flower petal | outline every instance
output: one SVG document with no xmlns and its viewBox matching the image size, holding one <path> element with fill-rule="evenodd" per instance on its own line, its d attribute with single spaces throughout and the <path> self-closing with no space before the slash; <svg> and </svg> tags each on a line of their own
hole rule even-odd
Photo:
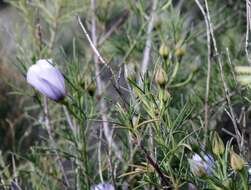
<svg viewBox="0 0 251 190">
<path fill-rule="evenodd" d="M 39 77 L 44 79 L 48 81 L 55 86 L 58 87 L 59 90 L 61 90 L 61 92 L 65 94 L 65 89 L 64 78 L 60 71 L 56 68 L 52 66 L 49 62 L 50 61 L 52 64 L 52 61 L 51 60 L 47 60 L 42 59 L 42 60 L 37 61 L 36 65 L 38 66 L 40 71 L 39 73 Z"/>
<path fill-rule="evenodd" d="M 106 183 L 101 183 L 97 185 L 96 185 L 91 188 L 91 190 L 115 190 L 114 186 L 110 184 Z"/>
<path fill-rule="evenodd" d="M 45 79 L 41 79 L 42 82 L 43 80 L 45 87 L 47 84 L 47 92 L 50 92 L 46 95 L 48 96 L 52 99 L 56 101 L 60 100 L 61 98 L 62 100 L 65 95 L 65 93 L 63 92 L 57 87 L 50 83 L 50 81 L 48 81 Z M 51 95 L 48 95 L 49 94 Z"/>
<path fill-rule="evenodd" d="M 29 69 L 27 73 L 27 82 L 31 85 L 37 90 L 43 94 L 56 101 L 60 100 L 64 97 L 66 93 L 65 89 L 64 78 L 60 71 L 54 67 L 48 61 L 52 62 L 51 60 L 47 60 L 41 59 L 43 60 L 38 60 L 36 64 L 32 65 Z"/>
</svg>

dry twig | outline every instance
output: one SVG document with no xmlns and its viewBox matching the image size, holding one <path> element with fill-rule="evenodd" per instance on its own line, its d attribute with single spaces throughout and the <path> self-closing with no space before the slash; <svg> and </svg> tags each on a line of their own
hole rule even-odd
<svg viewBox="0 0 251 190">
<path fill-rule="evenodd" d="M 104 182 L 102 172 L 102 166 L 101 149 L 103 128 L 105 130 L 109 128 L 107 120 L 106 107 L 106 105 L 104 99 L 102 98 L 100 100 L 101 115 L 102 121 L 102 127 L 100 126 L 99 138 L 98 147 L 98 159 L 99 173 L 100 179 L 102 183 Z M 96 82 L 97 86 L 97 95 L 100 97 L 102 97 L 102 94 L 104 87 L 103 88 L 103 83 L 100 76 L 100 69 L 98 61 L 96 54 L 94 54 L 95 73 Z M 97 45 L 96 24 L 96 17 L 95 13 L 96 5 L 96 0 L 91 0 L 92 18 L 91 33 L 93 45 L 95 48 Z"/>
<path fill-rule="evenodd" d="M 155 11 L 156 11 L 158 0 L 152 0 L 152 10 L 151 10 L 149 22 L 147 30 L 147 37 L 146 41 L 143 55 L 143 59 L 141 65 L 140 74 L 139 72 L 138 80 L 139 86 L 142 86 L 142 79 L 144 76 L 148 68 L 148 66 L 150 62 L 150 56 L 152 45 L 152 32 L 154 27 L 154 23 L 156 15 Z"/>
<path fill-rule="evenodd" d="M 209 29 L 212 40 L 213 48 L 215 53 L 216 59 L 217 57 L 217 62 L 219 66 L 221 77 L 222 82 L 225 93 L 226 98 L 230 112 L 230 118 L 234 126 L 234 128 L 237 138 L 236 138 L 238 146 L 240 151 L 242 151 L 243 147 L 241 145 L 241 137 L 242 139 L 240 132 L 238 128 L 237 123 L 236 117 L 232 106 L 231 101 L 229 90 L 227 85 L 223 71 L 223 67 L 221 55 L 219 53 L 215 37 L 212 24 L 208 6 L 208 4 L 207 0 L 204 0 L 205 4 L 205 11 L 199 0 L 195 0 L 195 1 L 199 7 L 203 15 L 207 14 L 206 15 L 206 18 L 209 25 Z"/>
<path fill-rule="evenodd" d="M 67 176 L 66 176 L 64 168 L 60 157 L 58 153 L 56 143 L 54 140 L 52 133 L 52 128 L 50 124 L 49 112 L 48 107 L 48 98 L 45 96 L 44 95 L 43 104 L 44 120 L 45 126 L 47 130 L 49 137 L 49 139 L 51 143 L 52 149 L 54 152 L 56 156 L 56 159 L 58 162 L 59 169 L 61 170 L 63 176 L 64 182 L 67 187 L 71 187 L 70 186 Z M 38 15 L 37 28 L 37 36 L 39 44 L 38 44 L 40 52 L 42 51 L 42 44 L 43 46 L 42 39 L 42 34 L 41 30 L 40 21 L 39 13 L 38 11 Z M 50 51 L 52 51 L 51 47 L 49 46 Z"/>
<path fill-rule="evenodd" d="M 245 50 L 247 59 L 249 64 L 251 65 L 251 61 L 248 50 L 249 44 L 249 34 L 251 30 L 251 2 L 250 0 L 246 0 L 246 35 Z"/>
<path fill-rule="evenodd" d="M 204 114 L 205 119 L 204 124 L 204 128 L 205 134 L 207 134 L 208 126 L 208 117 L 209 113 L 208 103 L 210 87 L 211 69 L 212 64 L 211 63 L 211 42 L 210 29 L 208 21 L 207 16 L 203 8 L 198 0 L 195 0 L 203 15 L 205 21 L 207 33 L 207 47 L 208 51 L 207 64 L 207 75 L 206 86 L 205 101 L 204 110 L 205 116 Z M 206 138 L 203 140 L 206 141 Z"/>
<path fill-rule="evenodd" d="M 101 96 L 100 102 L 102 121 L 103 119 L 103 123 L 104 129 L 103 127 L 104 133 L 104 134 L 109 145 L 113 147 L 115 155 L 121 160 L 122 160 L 122 154 L 116 145 L 113 141 L 112 136 L 112 134 L 109 128 L 108 124 L 107 115 L 106 117 L 104 116 L 106 112 L 106 105 L 104 100 L 102 96 Z M 113 71 L 109 65 L 107 64 L 105 60 L 101 55 L 90 37 L 79 16 L 77 16 L 78 22 L 92 49 L 98 60 L 108 68 L 112 74 L 113 78 L 114 82 L 115 80 L 115 76 Z M 98 77 L 99 79 L 99 81 L 97 81 L 97 89 L 99 94 L 102 94 L 103 90 L 103 87 L 101 79 L 99 75 L 100 75 L 99 69 L 99 65 L 97 65 L 95 73 L 97 75 L 96 77 L 96 81 Z M 96 32 L 94 31 L 94 27 L 92 32 Z M 99 84 L 99 88 L 98 86 Z"/>
</svg>

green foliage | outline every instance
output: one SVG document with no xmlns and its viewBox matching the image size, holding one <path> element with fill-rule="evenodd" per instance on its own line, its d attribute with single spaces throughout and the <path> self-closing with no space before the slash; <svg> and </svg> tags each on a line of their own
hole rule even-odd
<svg viewBox="0 0 251 190">
<path fill-rule="evenodd" d="M 23 140 L 31 139 L 28 150 L 21 151 L 15 143 L 10 151 L 2 150 L 0 157 L 0 189 L 9 189 L 10 186 L 22 189 L 90 189 L 95 184 L 106 182 L 114 185 L 115 189 L 121 189 L 128 185 L 128 189 L 169 189 L 186 189 L 192 184 L 198 189 L 248 189 L 248 167 L 246 163 L 240 171 L 233 170 L 230 161 L 230 153 L 234 147 L 243 160 L 249 160 L 250 151 L 246 141 L 249 107 L 247 103 L 250 98 L 249 91 L 242 87 L 234 69 L 236 65 L 246 64 L 244 45 L 245 34 L 244 25 L 241 21 L 233 23 L 232 19 L 243 12 L 238 3 L 227 3 L 219 1 L 209 1 L 209 8 L 219 53 L 216 56 L 211 43 L 211 55 L 208 55 L 207 45 L 207 29 L 202 14 L 194 1 L 159 0 L 151 34 L 148 35 L 148 26 L 151 21 L 151 1 L 145 0 L 112 1 L 110 0 L 96 1 L 95 13 L 91 7 L 91 1 L 81 0 L 8 0 L 9 4 L 21 16 L 23 24 L 16 27 L 15 35 L 16 45 L 15 64 L 25 77 L 28 67 L 43 58 L 47 59 L 52 58 L 55 66 L 61 70 L 64 76 L 67 88 L 67 97 L 61 102 L 48 101 L 49 115 L 45 113 L 45 103 L 42 96 L 29 87 L 13 87 L 12 94 L 21 95 L 25 98 L 23 109 L 26 124 L 36 129 L 36 134 L 18 131 Z M 97 48 L 109 66 L 97 62 L 91 47 L 77 22 L 77 14 L 81 17 L 91 37 L 94 15 L 96 22 Z M 221 141 L 220 153 L 216 155 L 212 136 L 217 131 L 222 135 L 222 127 L 232 136 Z M 141 73 L 141 65 L 149 35 L 151 40 L 150 62 L 146 75 Z M 229 128 L 233 121 L 238 122 L 240 136 L 219 122 L 223 119 L 225 111 L 231 118 Z M 199 168 L 203 175 L 197 175 L 192 171 L 190 161 L 197 154 L 201 159 L 199 167 L 207 166 L 207 168 Z M 208 102 L 205 101 L 208 56 L 212 64 Z M 208 128 L 205 127 L 205 111 L 208 105 Z M 246 108 L 242 112 L 237 114 L 237 103 Z M 217 57 L 223 59 L 223 74 L 219 66 Z M 100 83 L 97 76 L 101 76 L 103 89 L 99 93 Z M 0 114 L 5 111 L 5 106 L 0 106 Z M 110 68 L 116 75 L 111 77 Z M 227 101 L 225 96 L 229 96 L 231 102 Z M 232 108 L 236 112 L 233 119 Z M 46 123 L 47 116 L 50 124 Z M 204 158 L 211 158 L 210 162 Z"/>
</svg>

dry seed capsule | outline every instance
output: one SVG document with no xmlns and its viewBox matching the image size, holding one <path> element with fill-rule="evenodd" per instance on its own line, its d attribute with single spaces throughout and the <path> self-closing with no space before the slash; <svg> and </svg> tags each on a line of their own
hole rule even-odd
<svg viewBox="0 0 251 190">
<path fill-rule="evenodd" d="M 158 85 L 163 86 L 165 85 L 167 81 L 167 77 L 165 72 L 163 68 L 159 68 L 156 73 L 155 76 L 155 81 Z"/>
<path fill-rule="evenodd" d="M 239 171 L 243 169 L 245 163 L 243 159 L 237 154 L 233 151 L 231 151 L 230 154 L 230 164 L 232 169 L 236 171 Z"/>
<path fill-rule="evenodd" d="M 167 59 L 169 54 L 169 50 L 167 46 L 164 44 L 162 44 L 159 49 L 159 54 L 165 59 Z"/>
<path fill-rule="evenodd" d="M 185 49 L 180 47 L 175 50 L 175 54 L 177 58 L 182 58 L 186 53 Z"/>
<path fill-rule="evenodd" d="M 223 154 L 225 149 L 224 144 L 222 140 L 218 134 L 219 133 L 215 132 L 213 137 L 212 144 L 212 150 L 215 155 L 221 155 Z"/>
</svg>

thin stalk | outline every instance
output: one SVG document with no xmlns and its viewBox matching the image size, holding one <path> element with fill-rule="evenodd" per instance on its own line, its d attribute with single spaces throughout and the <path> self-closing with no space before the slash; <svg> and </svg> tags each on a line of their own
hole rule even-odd
<svg viewBox="0 0 251 190">
<path fill-rule="evenodd" d="M 70 185 L 67 177 L 65 173 L 63 165 L 61 161 L 61 159 L 57 151 L 57 147 L 52 134 L 52 128 L 50 124 L 49 114 L 48 107 L 48 100 L 46 96 L 44 96 L 43 103 L 44 118 L 45 126 L 47 130 L 51 144 L 53 150 L 56 156 L 56 160 L 58 161 L 58 166 L 61 171 L 61 172 L 63 176 L 64 182 L 67 187 L 70 187 Z M 37 30 L 39 46 L 39 53 L 41 53 L 42 49 L 42 44 L 43 46 L 42 39 L 42 35 L 40 23 L 40 16 L 38 11 L 38 13 Z"/>
<path fill-rule="evenodd" d="M 158 1 L 159 0 L 152 0 L 152 9 L 150 14 L 150 18 L 147 30 L 147 38 L 145 44 L 144 52 L 143 55 L 143 59 L 141 65 L 141 69 L 138 78 L 138 82 L 140 87 L 141 87 L 143 83 L 142 78 L 144 78 L 144 76 L 148 68 L 150 61 L 150 55 L 152 47 L 152 39 L 155 17 L 156 19 L 156 14 L 155 12 L 157 7 Z"/>
<path fill-rule="evenodd" d="M 101 113 L 102 122 L 102 126 L 99 127 L 99 132 L 98 151 L 98 163 L 100 180 L 103 184 L 104 181 L 102 171 L 102 156 L 101 152 L 102 144 L 102 138 L 103 128 L 105 129 L 109 128 L 107 120 L 106 110 L 106 106 L 103 98 L 102 97 L 103 87 L 104 89 L 103 84 L 100 75 L 100 69 L 98 61 L 98 58 L 95 53 L 94 55 L 95 73 L 97 88 L 97 95 L 101 97 L 100 103 Z M 91 31 L 92 41 L 95 48 L 97 45 L 96 25 L 96 17 L 95 13 L 96 7 L 96 0 L 91 0 L 92 19 L 92 24 Z"/>
<path fill-rule="evenodd" d="M 205 118 L 204 125 L 204 134 L 205 132 L 204 145 L 205 143 L 207 138 L 208 124 L 209 111 L 208 104 L 209 95 L 210 87 L 211 69 L 212 65 L 211 60 L 211 42 L 210 27 L 207 16 L 204 10 L 204 9 L 198 0 L 195 0 L 203 15 L 205 21 L 207 34 L 207 48 L 208 52 L 207 59 L 207 72 L 206 89 L 205 95 L 204 112 L 204 120 Z"/>
<path fill-rule="evenodd" d="M 92 40 L 89 35 L 79 16 L 77 17 L 78 21 L 78 22 L 92 49 L 94 53 L 97 57 L 99 61 L 103 64 L 109 69 L 111 73 L 113 78 L 113 82 L 116 84 L 115 76 L 113 71 L 111 67 L 109 66 L 101 55 L 96 47 L 92 41 Z M 123 160 L 122 158 L 122 154 L 118 147 L 117 146 L 113 141 L 111 132 L 110 131 L 109 127 L 103 127 L 104 133 L 105 136 L 108 143 L 109 144 L 111 145 L 117 158 L 121 160 Z M 106 109 L 106 105 L 104 100 L 102 96 L 100 96 L 101 100 L 100 101 L 101 114 L 102 116 L 104 112 L 101 111 L 107 110 Z M 97 85 L 97 93 L 102 95 L 103 91 L 103 89 L 101 88 L 99 93 L 98 90 L 98 83 Z M 102 119 L 104 122 L 102 123 L 108 123 L 108 122 L 107 118 L 103 117 Z M 100 73 L 96 69 L 95 74 L 97 74 L 99 75 L 95 78 L 99 77 Z M 101 85 L 100 85 L 101 87 L 103 86 Z M 98 68 L 99 70 L 99 67 Z M 102 84 L 102 81 L 101 82 Z"/>
<path fill-rule="evenodd" d="M 140 147 L 142 151 L 143 151 L 145 155 L 147 160 L 149 163 L 155 170 L 158 174 L 161 179 L 161 182 L 164 187 L 162 188 L 165 189 L 171 189 L 170 182 L 168 179 L 161 170 L 159 166 L 153 159 L 149 154 L 147 151 L 144 147 L 142 143 L 140 141 Z"/>
<path fill-rule="evenodd" d="M 218 50 L 215 37 L 209 12 L 208 4 L 207 0 L 205 0 L 205 2 L 207 14 L 208 21 L 211 35 L 214 49 L 215 53 L 217 57 L 217 61 L 220 69 L 221 78 L 222 80 L 225 93 L 225 94 L 227 101 L 229 109 L 230 109 L 231 119 L 233 123 L 236 135 L 237 135 L 237 140 L 236 138 L 238 145 L 239 149 L 242 153 L 241 139 L 241 135 L 237 125 L 236 118 L 233 108 L 231 104 L 231 99 L 229 95 L 229 90 L 226 82 L 225 79 L 223 71 L 223 66 L 221 57 Z"/>
<path fill-rule="evenodd" d="M 66 186 L 69 187 L 70 187 L 70 185 L 67 177 L 65 173 L 63 165 L 60 157 L 57 151 L 57 147 L 53 137 L 50 123 L 48 107 L 48 100 L 46 96 L 44 96 L 44 110 L 45 124 L 49 137 L 53 151 L 54 151 L 56 158 L 56 159 L 58 162 L 59 169 L 61 170 L 64 180 Z"/>
<path fill-rule="evenodd" d="M 204 0 L 205 4 L 205 11 L 201 4 L 198 0 L 195 0 L 195 1 L 199 7 L 203 15 L 206 15 L 207 22 L 209 26 L 209 29 L 212 40 L 213 47 L 217 61 L 220 71 L 221 78 L 223 85 L 224 90 L 226 98 L 230 112 L 230 118 L 232 121 L 237 138 L 236 138 L 239 150 L 242 152 L 241 140 L 241 136 L 240 132 L 238 128 L 236 117 L 232 106 L 231 104 L 231 100 L 229 91 L 225 78 L 224 74 L 223 69 L 222 59 L 219 53 L 215 37 L 212 24 L 208 6 L 208 4 L 207 0 Z"/>
<path fill-rule="evenodd" d="M 251 2 L 250 0 L 246 0 L 246 34 L 245 49 L 246 56 L 249 64 L 251 65 L 251 61 L 250 59 L 248 50 L 249 46 L 249 37 L 250 33 L 249 35 L 251 28 L 251 17 L 250 19 L 251 13 Z"/>
<path fill-rule="evenodd" d="M 158 1 L 159 0 L 152 0 L 152 8 L 151 10 L 149 22 L 147 30 L 147 37 L 143 54 L 143 60 L 142 58 L 141 68 L 137 80 L 140 88 L 141 87 L 143 86 L 144 75 L 146 74 L 148 67 L 150 63 L 150 57 L 152 46 L 152 39 L 154 26 L 154 22 L 156 18 L 156 12 Z M 154 156 L 154 152 L 153 147 L 154 146 L 153 133 L 152 127 L 150 127 L 149 130 L 149 143 L 148 141 L 150 148 L 151 156 Z M 136 109 L 138 109 L 137 107 Z M 135 118 L 134 119 L 135 121 Z"/>
</svg>

